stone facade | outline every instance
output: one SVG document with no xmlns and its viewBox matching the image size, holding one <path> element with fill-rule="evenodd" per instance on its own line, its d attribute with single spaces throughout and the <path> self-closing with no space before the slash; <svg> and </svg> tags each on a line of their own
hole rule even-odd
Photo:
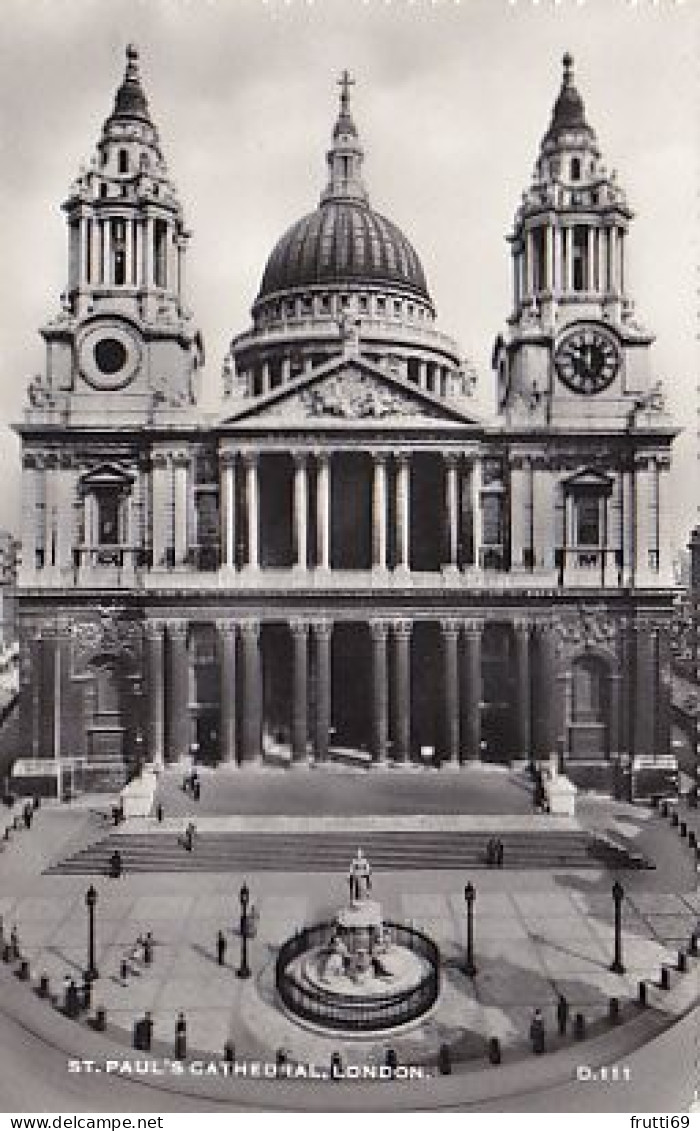
<svg viewBox="0 0 700 1131">
<path fill-rule="evenodd" d="M 24 491 L 20 598 L 23 753 L 36 759 L 74 758 L 93 766 L 174 761 L 187 754 L 237 768 L 270 760 L 297 765 L 340 758 L 384 765 L 428 761 L 454 766 L 561 754 L 574 777 L 610 785 L 615 767 L 635 754 L 669 750 L 668 622 L 671 600 L 668 488 L 673 427 L 649 364 L 652 336 L 637 323 L 627 291 L 625 256 L 631 214 L 618 183 L 605 171 L 566 57 L 562 89 L 512 231 L 513 309 L 492 355 L 499 393 L 498 419 L 481 421 L 472 409 L 473 372 L 454 342 L 435 328 L 435 312 L 416 253 L 399 230 L 370 208 L 362 179 L 362 150 L 350 111 L 347 75 L 328 159 L 329 179 L 318 210 L 285 234 L 269 260 L 249 330 L 233 339 L 224 367 L 222 412 L 214 423 L 197 406 L 203 345 L 186 305 L 185 262 L 189 236 L 141 84 L 136 50 L 129 48 L 126 73 L 90 167 L 81 173 L 64 205 L 69 229 L 69 279 L 58 316 L 41 330 L 47 345 L 46 372 L 32 382 L 21 433 Z"/>
</svg>

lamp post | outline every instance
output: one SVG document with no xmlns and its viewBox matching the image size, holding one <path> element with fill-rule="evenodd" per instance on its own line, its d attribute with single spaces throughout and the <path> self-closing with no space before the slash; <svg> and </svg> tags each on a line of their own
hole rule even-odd
<svg viewBox="0 0 700 1131">
<path fill-rule="evenodd" d="M 613 885 L 612 890 L 615 917 L 614 926 L 615 933 L 614 944 L 614 958 L 610 968 L 613 973 L 622 974 L 626 971 L 622 961 L 621 915 L 622 902 L 624 898 L 624 889 L 621 883 L 616 880 Z"/>
<path fill-rule="evenodd" d="M 240 920 L 241 956 L 240 965 L 236 972 L 238 978 L 247 978 L 251 976 L 251 972 L 248 963 L 248 958 L 247 947 L 249 926 L 248 907 L 250 896 L 249 890 L 245 881 L 240 890 L 239 896 L 241 909 Z"/>
<path fill-rule="evenodd" d="M 469 977 L 474 977 L 476 973 L 476 969 L 474 961 L 473 918 L 473 911 L 476 892 L 473 885 L 470 881 L 465 887 L 464 891 L 464 895 L 467 906 L 467 957 L 465 967 L 465 974 Z"/>
<path fill-rule="evenodd" d="M 98 897 L 97 892 L 94 886 L 90 885 L 85 896 L 85 900 L 88 911 L 88 962 L 86 976 L 91 981 L 98 978 L 98 972 L 95 961 L 95 909 Z"/>
</svg>

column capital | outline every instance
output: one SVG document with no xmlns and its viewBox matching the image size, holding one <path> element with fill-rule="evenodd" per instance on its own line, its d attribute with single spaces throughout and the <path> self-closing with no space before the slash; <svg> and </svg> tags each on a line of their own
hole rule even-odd
<svg viewBox="0 0 700 1131">
<path fill-rule="evenodd" d="M 410 451 L 400 450 L 393 453 L 395 462 L 401 467 L 405 467 L 409 465 L 411 459 L 411 455 Z"/>
<path fill-rule="evenodd" d="M 332 453 L 326 449 L 320 448 L 312 448 L 310 453 L 319 465 L 327 465 L 329 464 Z"/>
<path fill-rule="evenodd" d="M 293 449 L 290 453 L 294 462 L 295 468 L 306 468 L 309 458 L 310 452 L 306 449 Z"/>
<path fill-rule="evenodd" d="M 188 621 L 181 619 L 169 619 L 165 622 L 167 629 L 168 635 L 172 637 L 186 637 L 188 629 Z"/>
<path fill-rule="evenodd" d="M 260 620 L 252 619 L 241 620 L 239 626 L 241 634 L 245 642 L 251 642 L 259 640 L 261 628 Z"/>
<path fill-rule="evenodd" d="M 257 467 L 259 459 L 261 453 L 257 450 L 248 449 L 241 451 L 240 456 L 243 464 L 246 468 Z"/>
<path fill-rule="evenodd" d="M 378 465 L 385 466 L 389 458 L 389 452 L 382 450 L 371 450 L 370 453 L 372 459 L 373 465 Z"/>
<path fill-rule="evenodd" d="M 290 618 L 288 623 L 291 634 L 296 638 L 306 637 L 308 634 L 312 623 L 307 619 L 296 617 L 293 618 Z"/>
<path fill-rule="evenodd" d="M 227 451 L 221 451 L 219 454 L 219 464 L 220 468 L 227 469 L 235 468 L 237 459 L 237 455 L 235 452 Z"/>
<path fill-rule="evenodd" d="M 457 637 L 461 628 L 462 622 L 456 618 L 444 618 L 440 620 L 440 627 L 443 636 L 453 638 Z"/>
<path fill-rule="evenodd" d="M 463 628 L 466 636 L 476 639 L 480 639 L 482 635 L 484 627 L 484 620 L 480 618 L 471 618 L 463 621 Z"/>
<path fill-rule="evenodd" d="M 317 636 L 324 639 L 330 639 L 333 628 L 333 620 L 326 618 L 314 618 L 309 622 L 314 633 Z"/>
<path fill-rule="evenodd" d="M 528 617 L 515 617 L 512 622 L 514 633 L 517 635 L 521 635 L 529 637 L 532 626 L 532 624 Z"/>
<path fill-rule="evenodd" d="M 372 639 L 377 641 L 386 640 L 391 624 L 390 620 L 383 618 L 371 618 L 368 622 Z"/>
<path fill-rule="evenodd" d="M 147 639 L 152 640 L 162 640 L 166 626 L 166 621 L 157 619 L 145 622 L 143 631 Z"/>
<path fill-rule="evenodd" d="M 215 622 L 217 632 L 222 636 L 231 638 L 235 637 L 238 626 L 236 621 L 228 619 L 217 619 Z"/>
<path fill-rule="evenodd" d="M 407 639 L 411 637 L 413 625 L 412 621 L 407 619 L 401 619 L 392 621 L 392 630 L 397 637 Z"/>
<path fill-rule="evenodd" d="M 462 457 L 460 452 L 448 451 L 443 452 L 443 460 L 446 466 L 451 469 L 455 469 L 459 466 Z"/>
</svg>

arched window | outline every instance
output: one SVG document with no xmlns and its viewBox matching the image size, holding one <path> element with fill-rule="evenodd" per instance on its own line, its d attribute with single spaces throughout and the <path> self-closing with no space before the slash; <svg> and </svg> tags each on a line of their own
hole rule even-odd
<svg viewBox="0 0 700 1131">
<path fill-rule="evenodd" d="M 127 149 L 120 149 L 118 155 L 118 172 L 121 174 L 127 173 L 129 169 L 129 155 Z"/>
<path fill-rule="evenodd" d="M 571 180 L 576 181 L 580 180 L 581 174 L 581 163 L 580 158 L 574 157 L 571 161 Z"/>
</svg>

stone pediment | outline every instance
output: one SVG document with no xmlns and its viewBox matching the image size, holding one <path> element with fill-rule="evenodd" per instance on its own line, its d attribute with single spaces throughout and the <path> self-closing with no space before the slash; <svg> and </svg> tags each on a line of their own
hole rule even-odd
<svg viewBox="0 0 700 1131">
<path fill-rule="evenodd" d="M 405 381 L 359 362 L 346 362 L 341 366 L 304 377 L 255 400 L 242 403 L 238 412 L 228 418 L 227 423 L 278 426 L 320 425 L 324 427 L 356 424 L 360 425 L 398 427 L 444 424 L 476 424 L 455 407 Z"/>
</svg>

